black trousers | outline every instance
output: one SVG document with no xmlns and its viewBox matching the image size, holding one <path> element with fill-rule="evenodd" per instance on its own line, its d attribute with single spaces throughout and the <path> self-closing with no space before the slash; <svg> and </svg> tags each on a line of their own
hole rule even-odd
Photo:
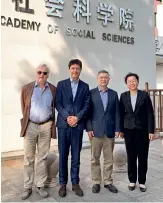
<svg viewBox="0 0 163 203">
<path fill-rule="evenodd" d="M 146 175 L 148 167 L 148 158 L 149 142 L 149 138 L 147 130 L 141 129 L 124 129 L 124 136 L 127 154 L 128 160 L 128 177 L 130 182 L 132 183 L 136 183 L 137 181 L 137 173 L 138 175 L 138 180 L 139 184 L 145 184 L 146 180 Z M 138 167 L 137 165 L 138 162 Z"/>
</svg>

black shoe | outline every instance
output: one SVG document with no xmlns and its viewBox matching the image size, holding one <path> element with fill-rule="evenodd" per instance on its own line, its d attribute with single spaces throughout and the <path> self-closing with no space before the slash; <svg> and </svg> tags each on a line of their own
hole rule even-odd
<svg viewBox="0 0 163 203">
<path fill-rule="evenodd" d="M 66 185 L 61 185 L 59 190 L 58 193 L 60 197 L 65 197 L 66 195 Z"/>
<path fill-rule="evenodd" d="M 99 193 L 100 191 L 100 184 L 94 184 L 92 188 L 92 192 L 95 193 Z"/>
<path fill-rule="evenodd" d="M 140 187 L 140 191 L 142 192 L 146 192 L 147 188 L 145 187 L 146 188 Z"/>
<path fill-rule="evenodd" d="M 79 184 L 73 184 L 72 187 L 73 192 L 74 191 L 76 195 L 81 197 L 84 196 L 83 190 L 81 189 Z"/>
<path fill-rule="evenodd" d="M 128 184 L 128 188 L 131 192 L 132 191 L 134 190 L 136 186 L 129 186 Z"/>
<path fill-rule="evenodd" d="M 104 185 L 105 188 L 109 189 L 109 191 L 114 193 L 118 193 L 118 189 L 112 184 L 107 184 L 109 185 Z"/>
</svg>

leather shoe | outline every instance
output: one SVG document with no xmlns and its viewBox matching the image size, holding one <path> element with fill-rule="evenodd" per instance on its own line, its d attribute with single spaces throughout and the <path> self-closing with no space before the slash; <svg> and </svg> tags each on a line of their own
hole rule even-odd
<svg viewBox="0 0 163 203">
<path fill-rule="evenodd" d="M 140 187 L 142 186 L 139 187 L 141 192 L 146 192 L 147 189 L 145 185 L 145 187 Z"/>
<path fill-rule="evenodd" d="M 92 188 L 92 192 L 95 193 L 99 193 L 100 191 L 100 184 L 94 184 Z"/>
<path fill-rule="evenodd" d="M 112 184 L 107 184 L 109 185 L 104 185 L 105 188 L 109 189 L 109 191 L 114 193 L 118 193 L 118 189 Z"/>
<path fill-rule="evenodd" d="M 83 190 L 81 189 L 79 184 L 73 184 L 72 187 L 73 192 L 74 191 L 76 195 L 81 197 L 84 196 Z"/>
<path fill-rule="evenodd" d="M 132 191 L 136 188 L 136 184 L 135 183 L 131 183 L 128 185 L 128 189 L 131 191 Z"/>
<path fill-rule="evenodd" d="M 58 193 L 60 197 L 65 197 L 66 195 L 66 185 L 61 185 L 59 190 Z"/>
<path fill-rule="evenodd" d="M 135 189 L 135 186 L 128 186 L 128 188 L 131 192 L 132 191 Z"/>
</svg>

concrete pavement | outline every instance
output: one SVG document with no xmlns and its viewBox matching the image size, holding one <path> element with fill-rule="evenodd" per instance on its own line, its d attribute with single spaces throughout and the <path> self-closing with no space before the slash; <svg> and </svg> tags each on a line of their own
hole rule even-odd
<svg viewBox="0 0 163 203">
<path fill-rule="evenodd" d="M 118 194 L 114 194 L 110 192 L 102 186 L 99 194 L 93 194 L 91 190 L 92 185 L 91 181 L 90 160 L 90 149 L 83 149 L 81 153 L 81 171 L 80 169 L 81 186 L 84 191 L 84 198 L 77 197 L 71 189 L 71 185 L 70 180 L 67 188 L 68 190 L 66 198 L 60 198 L 58 195 L 58 188 L 49 188 L 50 197 L 43 199 L 36 193 L 34 188 L 32 195 L 28 199 L 23 202 L 154 202 L 163 202 L 163 159 L 162 155 L 163 151 L 161 143 L 161 140 L 155 140 L 150 144 L 149 161 L 149 168 L 147 178 L 147 192 L 144 193 L 140 192 L 138 186 L 135 191 L 128 191 L 128 184 L 127 173 L 113 173 L 114 184 L 118 188 L 119 192 Z M 1 176 L 1 200 L 4 202 L 22 202 L 21 198 L 21 194 L 23 190 L 23 159 L 15 159 L 15 160 L 2 161 Z"/>
</svg>

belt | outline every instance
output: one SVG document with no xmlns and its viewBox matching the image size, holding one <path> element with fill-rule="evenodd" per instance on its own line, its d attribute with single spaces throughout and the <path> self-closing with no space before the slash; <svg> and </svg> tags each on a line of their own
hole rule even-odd
<svg viewBox="0 0 163 203">
<path fill-rule="evenodd" d="M 51 118 L 43 122 L 37 123 L 30 120 L 30 122 L 38 125 L 42 125 L 51 121 L 53 120 Z"/>
</svg>

